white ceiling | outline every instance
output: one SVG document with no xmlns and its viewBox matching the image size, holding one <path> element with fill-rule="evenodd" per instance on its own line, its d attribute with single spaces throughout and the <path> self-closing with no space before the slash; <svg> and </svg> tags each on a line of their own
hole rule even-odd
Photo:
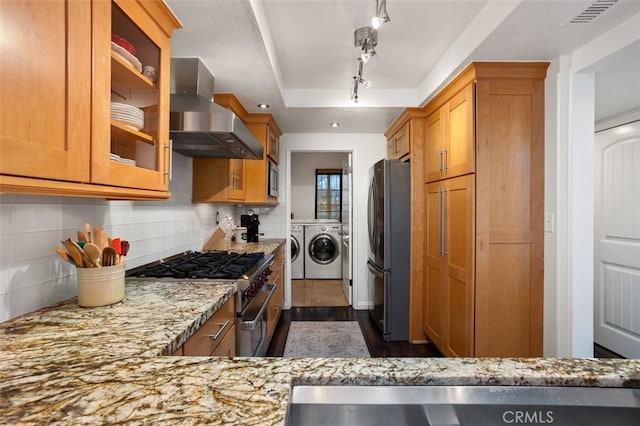
<svg viewBox="0 0 640 426">
<path fill-rule="evenodd" d="M 356 105 L 350 98 L 353 77 L 357 71 L 358 48 L 354 47 L 353 33 L 357 28 L 369 25 L 375 10 L 375 0 L 165 0 L 184 26 L 172 38 L 172 57 L 200 57 L 215 76 L 215 93 L 235 93 L 249 112 L 265 112 L 257 108 L 257 103 L 265 102 L 284 132 L 340 132 L 383 133 L 404 107 L 422 105 L 445 83 L 472 60 L 550 61 L 562 54 L 568 54 L 633 16 L 640 20 L 640 0 L 621 0 L 589 24 L 567 24 L 568 20 L 597 0 L 387 0 L 387 10 L 392 22 L 381 26 L 378 35 L 377 55 L 364 68 L 363 78 L 372 81 L 371 88 L 359 88 L 359 101 Z M 597 120 L 640 107 L 640 41 L 596 67 Z M 333 120 L 341 123 L 336 130 L 328 126 Z"/>
</svg>

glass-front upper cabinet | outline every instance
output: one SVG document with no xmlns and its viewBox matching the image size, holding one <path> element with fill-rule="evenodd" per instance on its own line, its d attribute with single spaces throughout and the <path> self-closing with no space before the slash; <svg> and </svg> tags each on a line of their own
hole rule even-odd
<svg viewBox="0 0 640 426">
<path fill-rule="evenodd" d="M 96 144 L 92 152 L 93 169 L 92 181 L 131 189 L 130 198 L 135 198 L 135 189 L 159 191 L 158 198 L 167 198 L 168 194 L 171 149 L 168 137 L 170 40 L 167 31 L 171 32 L 176 24 L 163 29 L 157 22 L 163 23 L 161 12 L 163 8 L 167 20 L 175 19 L 163 2 L 140 2 L 128 0 L 116 0 L 107 5 L 111 9 L 103 11 L 111 17 L 109 25 L 102 24 L 93 34 L 100 34 L 100 41 L 95 41 L 106 48 L 96 61 L 105 61 L 104 69 L 109 70 L 108 77 L 102 80 L 103 88 L 96 87 L 93 95 L 105 94 L 104 102 L 94 102 L 94 122 L 98 123 L 93 129 L 93 138 L 109 141 L 105 144 Z"/>
<path fill-rule="evenodd" d="M 170 150 L 169 141 L 169 92 L 170 36 L 181 24 L 162 0 L 101 0 L 44 2 L 30 0 L 18 2 L 0 2 L 0 27 L 12 44 L 3 44 L 0 50 L 0 122 L 0 192 L 127 199 L 165 199 L 169 197 Z"/>
</svg>

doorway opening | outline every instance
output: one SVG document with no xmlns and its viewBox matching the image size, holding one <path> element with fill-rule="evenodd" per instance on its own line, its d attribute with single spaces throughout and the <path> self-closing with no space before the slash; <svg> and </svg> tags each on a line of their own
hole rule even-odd
<svg viewBox="0 0 640 426">
<path fill-rule="evenodd" d="M 351 235 L 352 197 L 351 184 L 351 152 L 291 152 L 290 169 L 291 258 L 291 307 L 332 307 L 350 306 L 352 302 L 351 248 L 349 242 Z"/>
</svg>

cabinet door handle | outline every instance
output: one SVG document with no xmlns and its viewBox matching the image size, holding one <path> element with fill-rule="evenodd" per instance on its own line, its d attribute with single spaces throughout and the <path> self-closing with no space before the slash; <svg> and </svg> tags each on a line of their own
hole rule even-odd
<svg viewBox="0 0 640 426">
<path fill-rule="evenodd" d="M 232 191 L 235 191 L 236 189 L 236 184 L 235 169 L 234 169 L 231 174 L 232 184 Z"/>
<path fill-rule="evenodd" d="M 447 149 L 443 149 L 442 156 L 442 165 L 443 171 L 446 175 L 447 169 Z"/>
<path fill-rule="evenodd" d="M 223 323 L 215 323 L 215 324 L 220 326 L 220 328 L 218 331 L 218 332 L 213 335 L 206 335 L 212 340 L 217 340 L 225 329 L 226 329 L 230 322 L 230 320 L 227 320 Z"/>
<path fill-rule="evenodd" d="M 169 144 L 164 146 L 166 158 L 168 157 L 168 167 L 169 168 L 164 171 L 164 175 L 168 177 L 167 186 L 169 181 L 172 179 L 172 139 L 169 139 Z"/>
<path fill-rule="evenodd" d="M 443 187 L 442 194 L 442 257 L 444 257 L 448 254 L 447 252 L 446 235 L 447 227 L 446 229 L 447 223 L 446 217 L 447 213 L 447 190 Z"/>
<path fill-rule="evenodd" d="M 438 221 L 437 230 L 438 246 L 437 248 L 439 257 L 442 257 L 442 218 L 443 212 L 442 197 L 443 187 L 438 188 L 437 211 L 437 223 Z"/>
<path fill-rule="evenodd" d="M 443 149 L 440 149 L 438 152 L 438 169 L 441 174 L 442 174 L 443 170 L 443 161 L 442 163 L 443 155 Z"/>
</svg>

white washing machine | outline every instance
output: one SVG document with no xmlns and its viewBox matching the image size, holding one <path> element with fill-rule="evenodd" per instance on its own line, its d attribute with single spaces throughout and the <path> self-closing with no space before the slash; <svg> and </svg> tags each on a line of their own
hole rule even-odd
<svg viewBox="0 0 640 426">
<path fill-rule="evenodd" d="M 341 240 L 341 224 L 337 224 L 323 223 L 305 225 L 305 270 L 304 277 L 307 279 L 342 279 Z"/>
<path fill-rule="evenodd" d="M 304 226 L 293 224 L 291 228 L 290 248 L 291 252 L 291 279 L 304 279 Z"/>
</svg>

